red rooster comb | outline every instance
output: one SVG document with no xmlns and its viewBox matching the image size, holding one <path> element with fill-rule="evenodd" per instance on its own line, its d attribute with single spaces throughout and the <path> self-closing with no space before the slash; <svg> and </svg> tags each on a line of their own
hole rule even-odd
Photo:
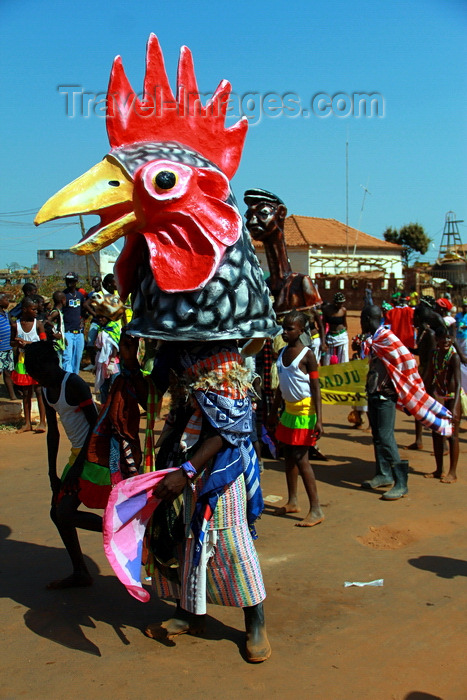
<svg viewBox="0 0 467 700">
<path fill-rule="evenodd" d="M 147 43 L 146 68 L 142 101 L 138 98 L 131 86 L 125 73 L 120 56 L 116 57 L 112 68 L 107 96 L 107 112 L 106 123 L 110 146 L 116 148 L 144 141 L 157 142 L 174 141 L 193 149 L 215 164 L 231 179 L 238 168 L 249 121 L 244 117 L 228 129 L 224 125 L 231 85 L 223 79 L 205 106 L 201 105 L 191 51 L 185 46 L 181 47 L 177 76 L 177 97 L 175 98 L 169 84 L 160 45 L 156 36 L 151 34 Z"/>
</svg>

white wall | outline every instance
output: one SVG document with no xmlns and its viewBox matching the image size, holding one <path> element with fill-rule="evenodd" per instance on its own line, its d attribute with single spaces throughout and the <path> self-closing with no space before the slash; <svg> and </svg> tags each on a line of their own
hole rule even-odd
<svg viewBox="0 0 467 700">
<path fill-rule="evenodd" d="M 313 249 L 313 254 L 304 248 L 302 249 L 287 250 L 293 272 L 308 274 L 313 278 L 319 273 L 332 274 L 347 273 L 345 254 L 342 250 L 326 251 Z M 356 261 L 350 255 L 348 265 L 348 272 L 363 272 L 377 269 L 374 263 L 376 259 L 384 268 L 386 274 L 394 273 L 397 280 L 403 278 L 402 261 L 400 255 L 388 254 L 380 251 L 357 249 Z M 267 260 L 264 252 L 255 250 L 262 269 L 269 275 Z M 368 258 L 368 264 L 362 263 L 364 258 Z M 323 262 L 319 262 L 319 257 L 323 257 Z"/>
</svg>

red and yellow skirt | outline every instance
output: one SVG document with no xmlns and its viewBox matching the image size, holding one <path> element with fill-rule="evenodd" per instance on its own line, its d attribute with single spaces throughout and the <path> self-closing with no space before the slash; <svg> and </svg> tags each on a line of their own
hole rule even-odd
<svg viewBox="0 0 467 700">
<path fill-rule="evenodd" d="M 105 509 L 111 490 L 111 485 L 110 470 L 106 467 L 85 460 L 79 480 L 79 490 L 78 495 L 81 502 L 87 507 L 93 509 Z M 61 478 L 62 483 L 80 451 L 78 448 L 72 448 L 70 456 Z"/>
<path fill-rule="evenodd" d="M 18 386 L 37 386 L 38 384 L 31 376 L 27 374 L 25 367 L 24 356 L 24 351 L 20 349 L 18 356 L 14 369 L 11 374 L 11 378 L 14 384 Z"/>
<path fill-rule="evenodd" d="M 314 403 L 312 397 L 308 397 L 298 402 L 289 402 L 285 401 L 285 409 L 282 414 L 275 434 L 277 440 L 288 445 L 293 445 L 314 446 L 317 440 L 314 431 L 317 420 Z"/>
</svg>

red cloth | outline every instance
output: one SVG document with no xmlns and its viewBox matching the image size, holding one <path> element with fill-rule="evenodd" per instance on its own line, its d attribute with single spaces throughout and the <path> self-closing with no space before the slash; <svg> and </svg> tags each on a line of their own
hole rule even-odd
<svg viewBox="0 0 467 700">
<path fill-rule="evenodd" d="M 403 307 L 397 306 L 387 312 L 385 319 L 387 324 L 390 325 L 391 330 L 407 348 L 413 348 L 415 343 L 413 319 L 414 313 L 414 307 L 404 306 Z"/>
<path fill-rule="evenodd" d="M 441 298 L 437 300 L 436 299 L 436 304 L 440 307 L 449 311 L 451 311 L 453 307 L 452 303 L 449 299 L 445 298 Z"/>
</svg>

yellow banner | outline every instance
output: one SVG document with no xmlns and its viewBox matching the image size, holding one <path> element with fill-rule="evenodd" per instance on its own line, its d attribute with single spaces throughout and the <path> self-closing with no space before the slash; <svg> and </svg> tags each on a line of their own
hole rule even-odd
<svg viewBox="0 0 467 700">
<path fill-rule="evenodd" d="M 356 360 L 350 362 L 326 366 L 319 367 L 319 382 L 321 390 L 322 404 L 365 405 L 366 401 L 365 385 L 368 368 L 368 359 Z"/>
</svg>

